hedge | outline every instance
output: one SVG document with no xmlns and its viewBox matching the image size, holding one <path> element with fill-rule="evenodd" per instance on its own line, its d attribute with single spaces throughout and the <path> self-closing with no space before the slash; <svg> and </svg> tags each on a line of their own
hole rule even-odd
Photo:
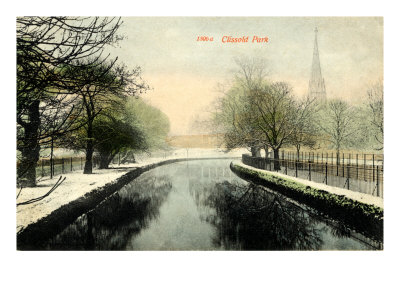
<svg viewBox="0 0 400 300">
<path fill-rule="evenodd" d="M 238 165 L 231 163 L 230 167 L 233 172 L 242 178 L 267 187 L 301 203 L 313 208 L 322 214 L 344 223 L 353 229 L 376 241 L 383 242 L 383 209 L 374 205 L 367 204 L 359 202 L 342 195 L 333 194 L 323 190 L 316 189 L 296 181 L 272 175 L 267 173 L 254 170 Z"/>
</svg>

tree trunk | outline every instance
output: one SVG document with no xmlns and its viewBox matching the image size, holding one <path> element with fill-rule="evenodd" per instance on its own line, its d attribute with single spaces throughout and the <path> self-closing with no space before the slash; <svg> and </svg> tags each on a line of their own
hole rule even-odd
<svg viewBox="0 0 400 300">
<path fill-rule="evenodd" d="M 24 135 L 22 141 L 22 145 L 20 149 L 21 153 L 21 160 L 17 172 L 18 179 L 17 182 L 20 187 L 32 187 L 36 186 L 36 169 L 37 163 L 39 159 L 39 152 L 40 148 L 38 139 L 38 135 L 40 123 L 39 101 L 35 101 L 28 107 L 28 115 L 29 123 L 23 125 L 24 131 Z"/>
<path fill-rule="evenodd" d="M 134 152 L 132 150 L 128 150 L 127 153 L 126 151 L 123 157 L 122 156 L 120 161 L 122 164 L 127 163 L 136 163 L 136 158 L 135 160 Z"/>
<path fill-rule="evenodd" d="M 89 120 L 88 125 L 87 132 L 87 136 L 86 155 L 84 169 L 84 174 L 92 174 L 93 164 L 92 162 L 94 149 L 93 140 L 93 127 L 92 129 L 93 124 L 93 120 Z"/>
<path fill-rule="evenodd" d="M 280 170 L 279 154 L 279 148 L 277 149 L 273 149 L 274 155 L 274 170 Z"/>
<path fill-rule="evenodd" d="M 254 147 L 256 146 L 252 147 L 251 148 L 251 153 L 253 157 L 261 157 L 261 151 L 260 153 L 261 148 L 259 147 Z"/>
<path fill-rule="evenodd" d="M 100 160 L 99 169 L 108 169 L 109 167 L 109 165 L 115 156 L 116 155 L 105 153 L 100 153 Z"/>
<path fill-rule="evenodd" d="M 268 152 L 269 148 L 268 145 L 264 145 L 265 154 L 265 158 L 268 158 Z"/>
<path fill-rule="evenodd" d="M 109 168 L 110 158 L 109 160 L 109 155 L 104 153 L 100 153 L 100 160 L 99 169 L 107 169 Z"/>
<path fill-rule="evenodd" d="M 338 148 L 336 151 L 336 164 L 339 165 L 340 165 L 340 151 Z"/>
</svg>

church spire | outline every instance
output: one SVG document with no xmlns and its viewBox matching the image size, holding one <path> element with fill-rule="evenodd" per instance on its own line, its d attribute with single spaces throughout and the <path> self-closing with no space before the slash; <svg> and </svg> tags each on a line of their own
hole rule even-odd
<svg viewBox="0 0 400 300">
<path fill-rule="evenodd" d="M 318 30 L 319 29 L 315 28 L 315 35 L 314 48 L 312 64 L 311 77 L 309 83 L 309 96 L 310 98 L 314 98 L 318 101 L 325 101 L 326 99 L 326 93 L 324 79 L 323 80 L 320 64 L 318 46 L 317 36 Z"/>
</svg>

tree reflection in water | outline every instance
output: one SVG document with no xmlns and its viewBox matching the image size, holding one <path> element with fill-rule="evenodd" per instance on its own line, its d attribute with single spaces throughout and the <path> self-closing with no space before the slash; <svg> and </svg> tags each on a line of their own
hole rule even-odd
<svg viewBox="0 0 400 300">
<path fill-rule="evenodd" d="M 148 176 L 143 176 L 140 180 L 136 180 L 127 185 L 118 192 L 107 198 L 102 202 L 93 210 L 79 217 L 76 221 L 55 237 L 48 242 L 47 249 L 58 250 L 123 250 L 131 237 L 138 234 L 142 229 L 147 227 L 151 220 L 158 217 L 160 206 L 172 187 L 169 177 L 165 176 L 160 176 L 156 178 Z"/>
<path fill-rule="evenodd" d="M 209 208 L 202 214 L 204 220 L 214 225 L 217 229 L 217 236 L 213 242 L 226 249 L 257 250 L 317 250 L 321 248 L 322 242 L 320 234 L 326 227 L 316 225 L 317 221 L 310 217 L 306 211 L 290 202 L 284 197 L 252 184 L 245 185 L 241 184 L 233 184 L 226 181 L 215 184 L 211 191 L 203 193 L 195 193 L 197 205 L 215 209 L 213 215 Z M 210 196 L 201 199 L 201 194 Z"/>
</svg>

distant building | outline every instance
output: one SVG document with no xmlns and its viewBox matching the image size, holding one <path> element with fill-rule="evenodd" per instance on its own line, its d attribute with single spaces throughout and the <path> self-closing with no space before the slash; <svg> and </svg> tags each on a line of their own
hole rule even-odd
<svg viewBox="0 0 400 300">
<path fill-rule="evenodd" d="M 324 79 L 323 79 L 320 65 L 318 45 L 317 38 L 318 29 L 316 27 L 315 30 L 315 37 L 313 57 L 312 63 L 311 76 L 309 83 L 309 90 L 308 95 L 311 99 L 315 99 L 319 102 L 326 101 L 327 98 L 326 93 Z"/>
</svg>

